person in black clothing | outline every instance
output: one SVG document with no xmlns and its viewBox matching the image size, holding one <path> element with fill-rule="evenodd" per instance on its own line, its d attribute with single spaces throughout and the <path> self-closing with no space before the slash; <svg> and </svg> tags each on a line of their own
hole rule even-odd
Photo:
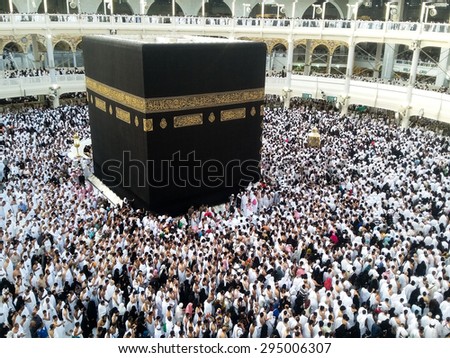
<svg viewBox="0 0 450 358">
<path fill-rule="evenodd" d="M 420 294 L 420 288 L 418 285 L 411 293 L 410 297 L 408 301 L 408 304 L 411 306 L 418 303 L 418 301 Z"/>
<path fill-rule="evenodd" d="M 94 300 L 90 300 L 88 304 L 86 312 L 87 324 L 87 330 L 82 332 L 89 336 L 92 332 L 93 329 L 96 328 L 97 324 L 97 315 L 98 311 L 97 310 L 97 306 Z"/>
<path fill-rule="evenodd" d="M 36 307 L 33 309 L 32 316 L 29 327 L 31 336 L 31 338 L 39 338 L 38 334 L 38 330 L 42 327 L 43 323 L 43 321 L 41 317 L 39 316 L 38 311 L 38 307 Z"/>
<path fill-rule="evenodd" d="M 383 334 L 383 332 L 380 326 L 376 323 L 375 322 L 372 326 L 370 338 L 382 338 Z"/>
<path fill-rule="evenodd" d="M 424 276 L 426 273 L 427 267 L 425 261 L 421 261 L 417 266 L 414 274 L 417 276 Z"/>
</svg>

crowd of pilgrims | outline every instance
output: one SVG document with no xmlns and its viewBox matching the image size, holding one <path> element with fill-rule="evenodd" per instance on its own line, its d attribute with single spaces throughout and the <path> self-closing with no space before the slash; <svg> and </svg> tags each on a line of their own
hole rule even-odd
<svg viewBox="0 0 450 358">
<path fill-rule="evenodd" d="M 28 68 L 26 69 L 15 69 L 0 71 L 0 78 L 6 78 L 4 79 L 13 78 L 31 77 L 48 76 L 51 72 L 45 68 L 38 68 L 32 69 Z M 55 75 L 67 75 L 80 74 L 84 74 L 84 68 L 66 68 L 60 67 L 62 68 L 55 68 Z"/>
<path fill-rule="evenodd" d="M 418 128 L 403 129 L 382 118 L 368 114 L 341 115 L 326 108 L 319 101 L 298 101 L 288 110 L 266 107 L 264 120 L 261 181 L 243 189 L 220 206 L 192 208 L 183 216 L 155 215 L 135 208 L 127 201 L 121 206 L 112 206 L 88 181 L 80 180 L 80 164 L 67 156 L 75 132 L 83 139 L 89 137 L 88 106 L 62 106 L 56 109 L 29 109 L 0 115 L 0 147 L 5 148 L 0 169 L 0 337 L 153 337 L 157 338 L 186 337 L 296 337 L 448 337 L 450 332 L 450 258 L 448 254 L 450 235 L 448 215 L 450 211 L 449 138 Z M 306 137 L 315 126 L 321 135 L 321 148 L 308 148 Z"/>
</svg>

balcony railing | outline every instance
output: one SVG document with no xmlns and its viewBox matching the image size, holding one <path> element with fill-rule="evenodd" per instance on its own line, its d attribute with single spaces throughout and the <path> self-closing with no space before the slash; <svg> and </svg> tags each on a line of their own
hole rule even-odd
<svg viewBox="0 0 450 358">
<path fill-rule="evenodd" d="M 450 24 L 444 23 L 393 22 L 350 20 L 329 20 L 297 19 L 271 19 L 249 18 L 244 17 L 238 18 L 218 18 L 189 16 L 179 17 L 166 16 L 122 15 L 82 14 L 2 14 L 0 17 L 0 29 L 3 22 L 16 25 L 33 23 L 46 24 L 51 27 L 58 23 L 72 25 L 79 24 L 80 26 L 87 24 L 103 24 L 128 25 L 133 26 L 137 24 L 145 25 L 178 26 L 188 25 L 193 26 L 206 26 L 213 27 L 217 26 L 238 27 L 298 28 L 337 29 L 348 29 L 382 31 L 417 32 L 450 33 Z"/>
<path fill-rule="evenodd" d="M 358 104 L 398 111 L 405 99 L 408 91 L 407 83 L 387 83 L 356 77 L 350 81 L 349 104 Z M 422 113 L 425 117 L 445 122 L 450 123 L 450 95 L 431 86 L 426 88 L 416 88 L 412 89 L 411 115 Z M 338 97 L 344 93 L 345 79 L 315 76 L 292 75 L 292 96 L 301 96 L 306 93 L 313 98 L 322 98 L 323 94 Z M 0 98 L 8 98 L 43 95 L 48 95 L 50 87 L 54 84 L 49 76 L 38 76 L 7 79 L 0 79 Z M 84 77 L 81 73 L 73 75 L 62 75 L 56 76 L 55 82 L 59 86 L 58 93 L 61 94 L 69 92 L 82 92 L 86 90 Z M 266 93 L 281 95 L 286 85 L 286 78 L 266 77 Z"/>
</svg>

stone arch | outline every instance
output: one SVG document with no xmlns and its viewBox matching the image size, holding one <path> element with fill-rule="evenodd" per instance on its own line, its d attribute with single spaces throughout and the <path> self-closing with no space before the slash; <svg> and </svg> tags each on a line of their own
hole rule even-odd
<svg viewBox="0 0 450 358">
<path fill-rule="evenodd" d="M 47 0 L 47 13 L 52 14 L 66 14 L 67 12 L 67 6 L 66 1 L 54 0 Z M 45 8 L 44 1 L 42 1 L 39 6 L 37 10 L 38 13 L 45 13 Z"/>
<path fill-rule="evenodd" d="M 311 51 L 312 54 L 311 59 L 311 71 L 318 73 L 326 73 L 328 69 L 328 65 L 330 50 L 326 43 L 322 42 L 322 43 L 313 44 Z"/>
<path fill-rule="evenodd" d="M 9 0 L 0 0 L 0 13 L 4 13 L 6 14 L 11 12 L 11 10 L 9 4 Z M 17 13 L 19 12 L 15 4 L 13 2 L 13 13 Z"/>
<path fill-rule="evenodd" d="M 75 50 L 75 58 L 76 64 L 75 62 L 76 67 L 84 67 L 83 48 L 83 44 L 81 39 L 76 43 Z"/>
<path fill-rule="evenodd" d="M 57 35 L 52 37 L 52 43 L 54 47 L 57 43 L 62 41 L 68 43 L 71 48 L 71 51 L 75 51 L 76 49 L 77 44 L 81 41 L 81 36 L 75 36 L 61 35 Z"/>
<path fill-rule="evenodd" d="M 72 45 L 70 43 L 67 39 L 60 39 L 53 45 L 54 49 L 54 50 L 63 51 L 73 51 Z"/>
<path fill-rule="evenodd" d="M 53 48 L 54 55 L 55 67 L 74 67 L 74 52 L 71 44 L 66 40 L 61 39 L 54 44 L 54 50 Z"/>
<path fill-rule="evenodd" d="M 293 73 L 302 73 L 307 59 L 306 58 L 307 51 L 306 49 L 307 43 L 306 39 L 301 39 L 303 40 L 298 40 L 294 42 L 293 59 Z"/>
<path fill-rule="evenodd" d="M 155 0 L 150 6 L 147 11 L 147 15 L 166 16 L 171 16 L 173 11 L 172 6 L 172 0 Z M 184 12 L 180 5 L 176 2 L 175 5 L 175 15 L 178 16 L 184 16 Z"/>
<path fill-rule="evenodd" d="M 264 10 L 264 18 L 277 18 L 277 14 L 279 18 L 285 17 L 285 13 L 281 12 L 278 11 L 276 3 L 265 3 Z M 254 5 L 249 14 L 249 17 L 254 18 L 261 18 L 262 16 L 262 3 L 258 3 Z"/>
<path fill-rule="evenodd" d="M 230 17 L 232 16 L 232 12 L 228 5 L 224 2 L 223 1 L 220 1 L 216 2 L 205 2 L 205 16 L 208 17 Z M 197 13 L 198 16 L 202 16 L 202 8 L 201 5 Z"/>
<path fill-rule="evenodd" d="M 12 40 L 4 41 L 4 45 L 2 47 L 2 55 L 1 68 L 7 70 L 15 70 L 21 68 L 21 61 L 18 60 L 23 60 L 24 53 L 24 49 L 22 45 L 16 41 Z"/>
<path fill-rule="evenodd" d="M 126 1 L 113 0 L 112 9 L 113 14 L 116 15 L 133 15 L 134 13 L 132 8 L 130 4 Z M 101 1 L 97 9 L 97 13 L 100 14 L 104 14 L 106 8 L 106 13 L 107 15 L 111 15 L 111 9 L 108 3 L 105 7 L 104 1 Z"/>
<path fill-rule="evenodd" d="M 355 64 L 353 69 L 353 73 L 355 76 L 368 77 L 372 77 L 375 73 L 379 73 L 382 67 L 382 56 L 378 60 L 376 57 L 377 49 L 380 44 L 375 42 L 359 42 L 355 44 Z M 381 54 L 384 52 L 382 50 Z M 378 75 L 375 76 L 378 77 Z"/>
<path fill-rule="evenodd" d="M 301 45 L 306 46 L 307 40 L 305 39 L 300 39 L 302 40 L 298 40 L 294 41 L 294 47 L 301 46 Z"/>
<path fill-rule="evenodd" d="M 438 63 L 439 61 L 440 54 L 441 50 L 441 48 L 436 46 L 425 46 L 421 48 L 421 52 L 419 58 L 421 62 L 429 62 Z"/>
<path fill-rule="evenodd" d="M 47 49 L 44 43 L 39 39 L 38 38 L 36 42 L 37 44 L 37 51 L 40 53 L 46 53 L 47 51 Z M 29 49 L 32 50 L 33 43 L 31 41 L 29 44 Z"/>
<path fill-rule="evenodd" d="M 330 54 L 329 41 L 321 40 L 313 40 L 312 42 L 311 51 L 314 52 L 316 48 L 317 48 L 321 46 L 325 47 Z"/>
<path fill-rule="evenodd" d="M 344 42 L 336 42 L 330 45 L 330 53 L 331 57 L 330 66 L 330 73 L 335 74 L 341 75 L 345 75 L 347 63 L 348 55 L 348 44 Z"/>
<path fill-rule="evenodd" d="M 287 58 L 287 45 L 286 41 L 274 41 L 270 44 L 272 49 L 267 54 L 266 66 L 269 71 L 274 75 L 281 74 L 286 74 Z"/>
<path fill-rule="evenodd" d="M 26 62 L 28 63 L 28 67 L 32 66 L 33 67 L 42 67 L 46 57 L 47 49 L 45 45 L 45 37 L 38 35 L 28 35 L 26 43 Z M 36 36 L 36 42 L 33 41 L 33 36 Z M 30 60 L 34 63 L 31 65 Z M 36 45 L 36 48 L 33 47 Z"/>
<path fill-rule="evenodd" d="M 79 38 L 75 43 L 75 49 L 78 50 L 78 49 L 82 50 L 83 44 L 83 42 L 81 38 Z"/>
<path fill-rule="evenodd" d="M 25 51 L 24 47 L 17 41 L 13 39 L 8 40 L 10 41 L 4 41 L 4 45 L 2 47 L 2 51 L 6 51 L 5 50 L 17 53 L 24 53 Z"/>
<path fill-rule="evenodd" d="M 263 41 L 266 43 L 268 52 L 270 54 L 272 53 L 274 48 L 279 45 L 283 45 L 286 49 L 288 48 L 288 44 L 287 40 L 281 39 L 267 39 Z"/>
<path fill-rule="evenodd" d="M 336 50 L 337 49 L 342 47 L 346 47 L 348 51 L 348 43 L 347 43 L 343 41 L 329 41 L 328 43 L 328 47 L 331 55 L 333 55 Z"/>
<path fill-rule="evenodd" d="M 47 52 L 46 43 L 46 37 L 43 35 L 39 35 L 38 33 L 37 37 L 38 47 L 44 51 L 41 52 Z"/>
<path fill-rule="evenodd" d="M 287 52 L 287 46 L 286 48 L 285 44 L 281 43 L 279 43 L 275 44 L 272 48 L 272 52 Z"/>
<path fill-rule="evenodd" d="M 325 12 L 325 19 L 341 19 L 345 17 L 345 15 L 340 6 L 332 2 L 328 2 L 326 5 Z M 322 17 L 322 8 L 318 9 L 317 8 L 314 12 L 314 9 L 312 4 L 306 8 L 301 17 L 305 19 L 311 19 L 313 18 L 313 14 L 315 14 L 314 18 L 317 19 L 321 19 Z"/>
</svg>

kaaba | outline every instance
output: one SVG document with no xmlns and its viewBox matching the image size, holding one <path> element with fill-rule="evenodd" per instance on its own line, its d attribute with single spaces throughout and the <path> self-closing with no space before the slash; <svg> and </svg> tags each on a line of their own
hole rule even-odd
<svg viewBox="0 0 450 358">
<path fill-rule="evenodd" d="M 121 197 L 131 199 L 135 208 L 144 208 L 150 212 L 175 216 L 184 213 L 192 206 L 215 205 L 227 201 L 230 195 L 260 179 L 260 169 L 266 50 L 265 43 L 202 37 L 155 37 L 140 39 L 112 36 L 84 36 L 83 49 L 95 176 Z"/>
</svg>

